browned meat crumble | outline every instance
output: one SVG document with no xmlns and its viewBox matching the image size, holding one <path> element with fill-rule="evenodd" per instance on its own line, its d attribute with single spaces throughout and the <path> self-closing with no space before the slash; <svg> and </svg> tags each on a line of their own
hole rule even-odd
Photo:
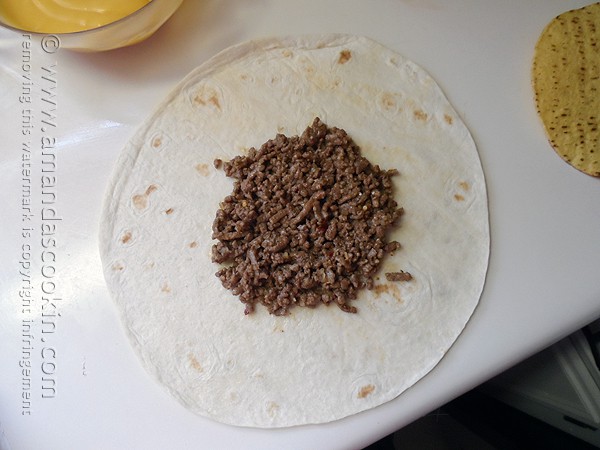
<svg viewBox="0 0 600 450">
<path fill-rule="evenodd" d="M 233 193 L 224 199 L 213 223 L 213 238 L 219 241 L 212 247 L 212 261 L 225 265 L 216 273 L 225 288 L 230 290 L 246 305 L 245 314 L 251 313 L 259 302 L 272 314 L 285 316 L 294 305 L 314 307 L 321 303 L 334 303 L 347 312 L 357 312 L 350 304 L 361 288 L 373 288 L 373 277 L 384 255 L 401 248 L 398 242 L 386 242 L 386 233 L 404 212 L 393 199 L 391 177 L 397 174 L 397 170 L 383 170 L 360 155 L 359 149 L 343 129 L 328 127 L 317 118 L 300 136 L 287 137 L 281 133 L 258 149 L 251 148 L 246 156 L 238 156 L 227 162 L 215 161 L 215 167 L 222 166 L 227 176 L 235 179 Z"/>
<path fill-rule="evenodd" d="M 410 273 L 403 271 L 399 271 L 401 272 L 393 272 L 385 273 L 385 277 L 387 281 L 408 281 L 412 280 L 412 276 Z"/>
</svg>

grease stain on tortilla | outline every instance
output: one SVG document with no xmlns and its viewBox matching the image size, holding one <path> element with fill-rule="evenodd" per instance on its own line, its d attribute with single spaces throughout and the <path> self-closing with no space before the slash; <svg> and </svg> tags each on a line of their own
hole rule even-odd
<svg viewBox="0 0 600 450">
<path fill-rule="evenodd" d="M 383 294 L 387 294 L 391 296 L 396 300 L 401 303 L 403 302 L 401 295 L 400 290 L 396 284 L 389 283 L 374 285 L 372 290 L 378 298 Z"/>
<path fill-rule="evenodd" d="M 132 197 L 133 206 L 139 210 L 143 210 L 147 208 L 148 204 L 149 196 L 158 189 L 155 185 L 149 185 L 143 194 L 137 194 Z"/>
<path fill-rule="evenodd" d="M 196 171 L 201 175 L 204 176 L 208 176 L 209 174 L 209 165 L 205 163 L 200 163 L 195 166 Z"/>
<path fill-rule="evenodd" d="M 367 397 L 374 392 L 375 388 L 375 386 L 371 384 L 369 384 L 360 388 L 356 398 L 363 399 Z"/>
<path fill-rule="evenodd" d="M 454 120 L 453 117 L 447 114 L 444 114 L 444 120 L 448 125 L 452 125 Z"/>
<path fill-rule="evenodd" d="M 421 109 L 417 109 L 413 111 L 413 114 L 414 116 L 417 120 L 425 122 L 428 118 L 428 114 L 422 110 Z"/>
<path fill-rule="evenodd" d="M 345 49 L 340 52 L 338 60 L 338 64 L 342 65 L 346 63 L 351 60 L 352 56 L 352 54 L 350 50 Z"/>
<path fill-rule="evenodd" d="M 188 360 L 191 367 L 198 372 L 202 373 L 204 370 L 202 366 L 193 354 L 189 353 L 188 356 Z"/>
</svg>

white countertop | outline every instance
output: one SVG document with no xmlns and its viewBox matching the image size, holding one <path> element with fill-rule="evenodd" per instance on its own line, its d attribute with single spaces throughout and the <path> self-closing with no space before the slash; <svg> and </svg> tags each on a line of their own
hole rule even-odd
<svg viewBox="0 0 600 450">
<path fill-rule="evenodd" d="M 405 425 L 600 316 L 600 181 L 571 168 L 550 149 L 534 107 L 529 75 L 534 45 L 545 24 L 562 11 L 587 4 L 577 1 L 479 2 L 475 1 L 409 0 L 348 1 L 344 0 L 277 1 L 187 0 L 169 22 L 146 42 L 130 48 L 99 54 L 78 54 L 63 50 L 45 55 L 34 37 L 30 65 L 35 91 L 47 87 L 43 68 L 56 63 L 56 183 L 55 187 L 57 216 L 55 261 L 41 262 L 40 198 L 41 178 L 41 127 L 47 105 L 32 106 L 34 133 L 32 171 L 34 201 L 31 238 L 22 238 L 22 189 L 22 122 L 28 105 L 18 102 L 23 89 L 23 36 L 0 29 L 0 64 L 1 198 L 0 283 L 0 426 L 12 450 L 31 449 L 288 448 L 358 449 Z M 339 32 L 369 36 L 418 63 L 436 79 L 469 128 L 478 147 L 488 185 L 492 247 L 488 276 L 480 303 L 465 330 L 438 367 L 400 397 L 377 408 L 330 424 L 273 430 L 238 428 L 215 423 L 186 411 L 146 374 L 134 355 L 104 283 L 97 247 L 97 231 L 102 197 L 114 161 L 134 129 L 181 78 L 218 51 L 245 40 L 269 35 Z M 24 342 L 23 305 L 22 244 L 32 243 L 33 309 L 38 312 L 31 329 L 33 337 Z M 59 316 L 43 325 L 41 315 L 41 272 L 44 265 L 57 269 L 52 278 Z M 23 351 L 31 351 L 31 372 L 22 373 Z M 22 400 L 24 378 L 31 379 L 31 399 Z M 50 390 L 41 388 L 55 381 L 55 398 L 42 398 Z"/>
</svg>

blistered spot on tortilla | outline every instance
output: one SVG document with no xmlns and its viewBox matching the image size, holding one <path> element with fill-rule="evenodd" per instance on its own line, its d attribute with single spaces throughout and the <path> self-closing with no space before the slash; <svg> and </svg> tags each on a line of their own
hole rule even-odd
<svg viewBox="0 0 600 450">
<path fill-rule="evenodd" d="M 457 184 L 465 191 L 469 191 L 470 187 L 469 183 L 465 181 L 462 181 Z"/>
<path fill-rule="evenodd" d="M 215 89 L 207 86 L 203 86 L 199 88 L 194 97 L 193 100 L 196 105 L 203 106 L 211 106 L 219 110 L 221 109 L 221 106 L 218 93 Z"/>
<path fill-rule="evenodd" d="M 196 248 L 198 244 L 196 243 L 198 242 L 194 241 L 192 242 L 188 245 L 190 249 L 191 248 Z"/>
<path fill-rule="evenodd" d="M 371 384 L 361 387 L 361 388 L 356 396 L 360 399 L 366 398 L 368 396 L 375 391 L 375 386 Z"/>
<path fill-rule="evenodd" d="M 209 174 L 209 168 L 208 164 L 204 163 L 199 163 L 201 164 L 197 164 L 196 167 L 197 172 L 203 176 L 208 176 Z"/>
<path fill-rule="evenodd" d="M 428 114 L 423 111 L 419 109 L 413 111 L 414 117 L 418 120 L 423 121 L 423 122 L 427 120 L 428 116 Z"/>
<path fill-rule="evenodd" d="M 448 115 L 449 114 L 444 114 L 444 118 L 445 122 L 449 125 L 451 125 L 453 124 L 453 120 L 452 116 Z"/>
<path fill-rule="evenodd" d="M 130 231 L 126 231 L 122 236 L 120 240 L 122 242 L 120 243 L 126 244 L 130 241 L 132 237 L 132 233 Z"/>
<path fill-rule="evenodd" d="M 266 406 L 266 410 L 268 415 L 273 418 L 277 413 L 278 412 L 280 407 L 279 404 L 273 401 L 269 401 Z"/>
<path fill-rule="evenodd" d="M 203 372 L 204 370 L 202 366 L 193 354 L 189 353 L 191 354 L 188 354 L 188 360 L 192 368 L 199 372 Z"/>
<path fill-rule="evenodd" d="M 466 198 L 462 195 L 458 194 L 454 194 L 454 199 L 457 201 L 464 201 L 465 199 Z"/>
<path fill-rule="evenodd" d="M 348 62 L 352 57 L 352 54 L 350 50 L 345 49 L 340 52 L 338 60 L 338 64 L 344 64 Z"/>
<path fill-rule="evenodd" d="M 171 215 L 174 211 L 174 208 L 167 208 L 169 209 L 165 210 L 165 214 L 167 215 Z"/>
</svg>

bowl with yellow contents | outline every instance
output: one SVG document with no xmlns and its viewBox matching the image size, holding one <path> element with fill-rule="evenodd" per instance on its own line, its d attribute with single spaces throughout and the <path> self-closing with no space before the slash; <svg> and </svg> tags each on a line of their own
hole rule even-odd
<svg viewBox="0 0 600 450">
<path fill-rule="evenodd" d="M 78 0 L 1 0 L 0 5 L 0 25 L 17 31 L 36 34 L 55 35 L 60 39 L 60 47 L 80 51 L 104 51 L 135 44 L 151 36 L 177 9 L 184 0 L 88 0 L 84 1 Z"/>
</svg>

